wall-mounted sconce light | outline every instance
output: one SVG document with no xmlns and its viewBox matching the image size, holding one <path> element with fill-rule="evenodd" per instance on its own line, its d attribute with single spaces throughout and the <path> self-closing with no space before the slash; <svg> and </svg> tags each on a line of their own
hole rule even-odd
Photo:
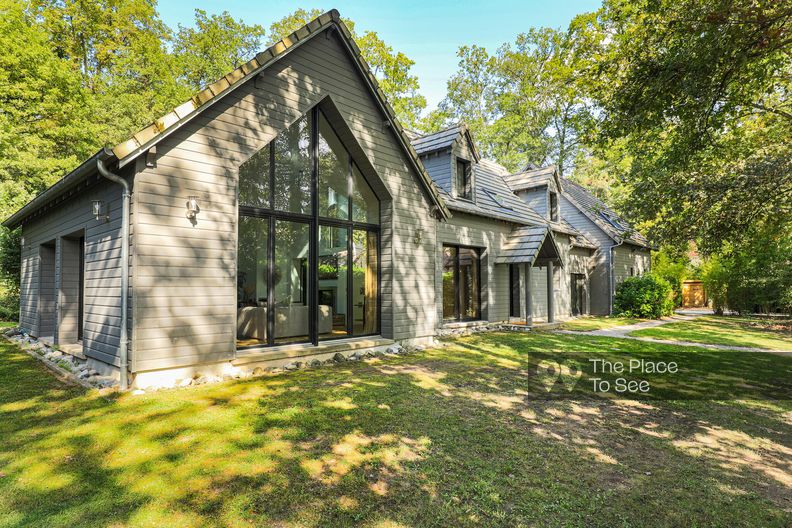
<svg viewBox="0 0 792 528">
<path fill-rule="evenodd" d="M 414 239 L 414 241 L 416 245 L 420 245 L 422 241 L 424 230 L 423 228 L 417 228 L 415 232 Z"/>
<path fill-rule="evenodd" d="M 194 219 L 199 211 L 199 208 L 197 200 L 199 198 L 196 196 L 189 196 L 186 205 L 187 210 L 186 213 L 187 218 Z"/>
<path fill-rule="evenodd" d="M 109 222 L 109 215 L 105 211 L 105 205 L 103 201 L 99 200 L 94 200 L 92 203 L 92 213 L 96 220 L 100 221 L 103 217 L 106 222 Z"/>
</svg>

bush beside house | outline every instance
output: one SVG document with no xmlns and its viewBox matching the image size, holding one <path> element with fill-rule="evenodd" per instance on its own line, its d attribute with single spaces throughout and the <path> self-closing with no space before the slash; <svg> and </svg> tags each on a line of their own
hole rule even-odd
<svg viewBox="0 0 792 528">
<path fill-rule="evenodd" d="M 19 291 L 21 268 L 21 235 L 20 230 L 11 231 L 0 227 L 0 321 L 17 321 L 19 316 Z"/>
<path fill-rule="evenodd" d="M 614 302 L 614 314 L 626 317 L 649 318 L 657 319 L 663 316 L 672 314 L 674 308 L 673 291 L 671 286 L 667 280 L 650 273 L 639 277 L 629 277 L 617 286 Z"/>
</svg>

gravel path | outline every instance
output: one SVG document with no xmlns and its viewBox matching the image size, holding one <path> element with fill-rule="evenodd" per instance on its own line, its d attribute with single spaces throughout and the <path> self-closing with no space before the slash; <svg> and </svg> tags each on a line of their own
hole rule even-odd
<svg viewBox="0 0 792 528">
<path fill-rule="evenodd" d="M 759 352 L 770 353 L 788 356 L 792 356 L 792 351 L 777 351 L 760 348 L 709 344 L 695 342 L 660 339 L 627 335 L 632 332 L 643 329 L 656 327 L 671 323 L 692 320 L 707 314 L 706 313 L 685 315 L 678 314 L 664 319 L 648 321 L 629 325 L 618 326 L 604 329 L 585 332 L 581 331 L 563 330 L 557 330 L 558 333 L 591 336 L 598 336 L 629 339 L 655 343 L 685 346 L 693 346 L 710 349 L 729 350 L 747 352 Z"/>
</svg>

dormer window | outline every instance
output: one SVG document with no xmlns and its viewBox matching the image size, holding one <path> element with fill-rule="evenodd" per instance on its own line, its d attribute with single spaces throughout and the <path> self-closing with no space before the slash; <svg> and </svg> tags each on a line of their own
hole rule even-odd
<svg viewBox="0 0 792 528">
<path fill-rule="evenodd" d="M 559 214 L 558 197 L 556 192 L 550 192 L 549 195 L 548 205 L 548 209 L 549 219 L 554 222 L 559 222 Z"/>
<path fill-rule="evenodd" d="M 472 168 L 470 161 L 459 158 L 457 158 L 456 161 L 455 187 L 456 197 L 471 200 L 473 199 Z"/>
</svg>

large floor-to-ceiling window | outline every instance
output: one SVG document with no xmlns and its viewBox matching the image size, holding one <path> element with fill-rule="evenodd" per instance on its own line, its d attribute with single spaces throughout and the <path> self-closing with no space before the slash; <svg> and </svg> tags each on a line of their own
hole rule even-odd
<svg viewBox="0 0 792 528">
<path fill-rule="evenodd" d="M 239 208 L 237 298 L 237 346 L 241 348 L 310 342 L 379 333 L 379 201 L 354 160 L 321 110 L 314 109 L 277 136 L 272 142 L 245 162 L 239 169 Z"/>
<path fill-rule="evenodd" d="M 459 321 L 480 319 L 480 251 L 476 248 L 449 245 L 443 247 L 443 319 L 448 320 L 455 320 Z"/>
</svg>

